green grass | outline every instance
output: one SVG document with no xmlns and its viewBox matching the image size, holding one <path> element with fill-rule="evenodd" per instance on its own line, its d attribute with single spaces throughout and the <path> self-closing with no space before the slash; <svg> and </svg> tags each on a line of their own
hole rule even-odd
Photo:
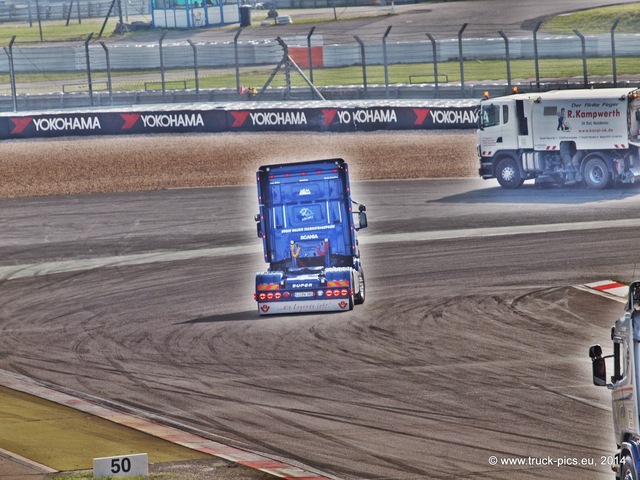
<svg viewBox="0 0 640 480">
<path fill-rule="evenodd" d="M 363 86 L 362 66 L 347 67 L 314 69 L 313 76 L 316 87 L 343 85 Z M 145 72 L 128 71 L 124 72 L 112 72 L 113 91 L 139 91 L 145 89 L 145 80 L 154 90 L 161 90 L 159 71 Z M 503 80 L 507 78 L 506 62 L 502 60 L 467 60 L 465 64 L 465 81 L 494 80 Z M 571 59 L 542 59 L 539 64 L 540 79 L 570 77 L 583 78 L 582 59 Z M 433 83 L 433 63 L 397 64 L 388 66 L 389 84 L 409 84 L 411 76 L 421 76 L 424 83 Z M 46 83 L 42 90 L 51 91 L 51 82 L 59 85 L 80 84 L 75 90 L 85 90 L 86 75 L 81 72 L 70 74 L 16 74 L 18 83 Z M 235 71 L 222 70 L 218 73 L 210 69 L 199 73 L 199 85 L 201 89 L 236 88 Z M 512 82 L 535 81 L 535 65 L 533 60 L 514 60 L 510 63 Z M 261 88 L 267 81 L 272 71 L 272 67 L 241 70 L 240 79 L 242 86 Z M 195 89 L 194 70 L 166 70 L 167 89 L 183 87 L 183 81 L 188 89 Z M 611 76 L 612 67 L 610 58 L 589 58 L 587 64 L 589 77 Z M 450 82 L 460 82 L 459 62 L 454 61 L 438 63 L 439 83 L 446 83 L 445 78 Z M 640 74 L 640 58 L 619 57 L 616 64 L 618 75 L 629 75 Z M 376 65 L 367 67 L 367 85 L 385 84 L 384 66 Z M 104 90 L 107 80 L 106 72 L 92 72 L 92 81 L 96 84 L 95 91 Z M 291 84 L 295 87 L 305 87 L 306 83 L 295 71 L 291 72 Z M 270 87 L 285 87 L 285 77 L 282 71 L 271 82 Z M 8 89 L 9 75 L 0 75 L 0 85 Z M 145 73 L 147 78 L 142 80 L 133 76 Z M 303 69 L 306 75 L 310 76 L 309 69 Z"/>
<path fill-rule="evenodd" d="M 626 4 L 581 11 L 554 17 L 543 22 L 541 31 L 559 34 L 573 34 L 573 30 L 577 29 L 584 34 L 608 33 L 616 20 L 620 20 L 616 29 L 616 33 L 640 33 L 640 4 Z M 67 27 L 66 20 L 42 21 L 42 38 L 45 42 L 64 41 L 84 41 L 91 32 L 96 38 L 102 26 L 103 20 L 98 18 L 82 19 L 82 23 L 78 25 L 78 19 L 72 17 Z M 7 45 L 15 34 L 17 43 L 32 43 L 40 41 L 40 27 L 34 18 L 31 28 L 27 23 L 14 24 L 0 28 L 0 45 Z M 345 20 L 393 15 L 386 10 L 382 11 L 380 15 L 358 15 L 355 8 L 345 12 L 339 12 L 338 21 Z M 303 14 L 298 15 L 295 22 L 302 24 L 321 23 L 335 20 L 333 15 L 328 13 L 326 18 L 305 19 Z M 103 33 L 103 38 L 107 38 L 112 35 L 117 23 L 117 17 L 111 17 Z M 267 18 L 267 11 L 254 10 L 251 15 L 254 26 Z M 127 33 L 127 36 L 135 38 L 139 32 Z M 142 21 L 149 21 L 148 17 L 135 18 Z M 304 12 L 304 10 L 299 10 L 295 13 Z M 130 16 L 129 21 L 134 21 Z"/>
<path fill-rule="evenodd" d="M 616 32 L 640 32 L 640 4 L 630 4 L 589 10 L 558 16 L 545 22 L 542 28 L 545 32 L 572 34 L 576 28 L 585 34 L 608 32 L 616 19 L 621 19 Z M 43 22 L 43 36 L 46 41 L 65 39 L 84 40 L 92 32 L 96 37 L 102 25 L 101 19 L 83 19 L 82 25 L 72 18 L 68 27 L 64 21 Z M 314 83 L 319 87 L 337 85 L 363 85 L 362 66 L 314 69 Z M 496 80 L 507 79 L 506 63 L 502 60 L 465 60 L 464 65 L 465 81 Z M 583 77 L 582 59 L 541 59 L 539 67 L 540 78 Z M 433 83 L 433 64 L 395 64 L 389 66 L 388 72 L 390 84 L 409 84 L 409 76 L 427 76 L 424 82 Z M 46 83 L 81 83 L 87 79 L 83 72 L 63 73 L 47 73 L 40 74 L 16 74 L 17 83 L 41 82 Z M 11 36 L 16 35 L 16 45 L 39 41 L 39 26 L 34 22 L 31 28 L 27 24 L 0 28 L 0 45 L 9 43 Z M 235 71 L 218 72 L 207 68 L 200 73 L 200 88 L 236 88 Z M 132 72 L 113 72 L 113 87 L 115 91 L 132 91 L 144 89 L 144 81 L 132 78 L 133 75 L 144 73 L 153 79 L 155 75 L 160 76 L 160 71 Z M 241 82 L 245 87 L 263 87 L 274 67 L 257 68 L 250 70 L 242 69 Z M 512 60 L 511 65 L 511 78 L 515 81 L 535 80 L 535 68 L 533 60 Z M 610 76 L 612 72 L 611 58 L 588 58 L 588 77 Z M 449 82 L 460 82 L 459 61 L 438 63 L 438 72 L 442 83 L 447 76 Z M 640 75 L 640 58 L 621 58 L 617 59 L 617 75 Z M 385 78 L 383 66 L 368 66 L 367 71 L 367 85 L 384 84 Z M 177 74 L 179 80 L 185 80 L 188 88 L 196 88 L 192 70 L 185 70 Z M 104 36 L 110 36 L 116 26 L 117 18 L 111 18 L 106 28 Z M 267 11 L 252 11 L 254 24 L 266 18 Z M 106 82 L 106 72 L 91 72 L 94 82 Z M 297 73 L 292 72 L 292 85 L 302 87 L 307 86 Z M 285 86 L 284 74 L 279 74 L 270 85 L 274 87 Z M 0 74 L 0 84 L 8 90 L 9 76 Z M 48 85 L 43 88 L 49 92 L 52 86 Z M 338 18 L 346 19 L 346 13 Z M 308 76 L 310 70 L 303 69 Z M 326 21 L 333 21 L 333 15 Z"/>
<path fill-rule="evenodd" d="M 45 42 L 56 42 L 67 41 L 82 42 L 86 40 L 91 32 L 96 40 L 102 27 L 103 19 L 83 19 L 81 24 L 78 24 L 77 18 L 72 18 L 66 27 L 66 20 L 46 21 L 41 22 L 42 26 L 42 40 Z M 0 28 L 0 45 L 8 45 L 12 37 L 16 37 L 16 44 L 40 43 L 40 28 L 35 18 L 30 27 L 28 23 L 15 24 Z M 104 30 L 102 38 L 108 38 L 114 31 L 117 24 L 117 18 L 110 18 Z"/>
<path fill-rule="evenodd" d="M 182 447 L 143 433 L 91 415 L 16 391 L 0 387 L 0 445 L 10 451 L 60 471 L 81 470 L 92 468 L 92 458 L 147 452 L 149 456 L 149 463 L 190 460 L 210 458 L 205 454 Z"/>
<path fill-rule="evenodd" d="M 560 34 L 572 34 L 575 28 L 584 34 L 595 34 L 608 33 L 617 19 L 621 20 L 615 30 L 616 33 L 640 33 L 640 4 L 627 4 L 605 7 L 582 11 L 564 15 L 560 15 L 548 20 L 543 23 L 542 30 L 546 32 Z"/>
<path fill-rule="evenodd" d="M 347 67 L 314 69 L 313 76 L 316 87 L 342 85 L 363 85 L 362 66 Z M 465 81 L 492 80 L 506 79 L 506 62 L 499 60 L 465 61 Z M 540 78 L 577 77 L 583 78 L 582 59 L 544 59 L 539 62 Z M 388 71 L 390 84 L 409 84 L 411 76 L 422 75 L 426 82 L 433 83 L 433 64 L 428 63 L 420 64 L 402 64 L 390 65 Z M 200 88 L 235 88 L 236 82 L 235 72 L 227 73 L 198 75 Z M 535 81 L 535 65 L 533 60 L 516 60 L 511 62 L 512 81 Z M 272 70 L 267 68 L 243 71 L 240 76 L 242 86 L 260 88 L 267 82 Z M 589 77 L 611 75 L 612 68 L 611 59 L 605 58 L 588 59 L 588 73 Z M 444 62 L 438 64 L 439 82 L 443 83 L 446 75 L 449 82 L 460 82 L 459 62 Z M 617 58 L 617 75 L 640 74 L 640 58 L 625 58 Z M 376 65 L 367 67 L 367 84 L 385 84 L 384 67 Z M 142 83 L 126 82 L 118 83 L 114 81 L 114 90 L 136 90 L 141 88 Z M 195 89 L 195 82 L 192 71 L 182 71 L 181 76 L 186 82 L 187 88 Z M 291 86 L 302 87 L 307 85 L 297 73 L 291 72 Z M 269 85 L 275 87 L 285 86 L 285 75 L 280 72 Z M 94 81 L 104 80 L 104 77 L 93 75 Z M 308 77 L 309 69 L 302 69 Z"/>
</svg>

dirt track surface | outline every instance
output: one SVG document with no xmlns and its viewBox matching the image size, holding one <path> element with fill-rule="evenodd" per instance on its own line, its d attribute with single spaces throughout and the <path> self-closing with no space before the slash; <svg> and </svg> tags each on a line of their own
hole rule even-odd
<svg viewBox="0 0 640 480">
<path fill-rule="evenodd" d="M 52 140 L 19 140 L 3 143 L 0 164 L 0 198 L 149 190 L 185 187 L 253 184 L 255 171 L 261 164 L 343 156 L 350 164 L 353 178 L 361 180 L 454 177 L 474 176 L 476 172 L 475 143 L 473 134 L 466 132 L 417 132 L 386 132 L 343 134 L 328 133 L 320 134 L 309 133 L 289 134 L 270 133 L 254 134 L 206 134 L 63 138 Z M 257 480 L 272 477 L 261 472 L 245 468 L 228 468 L 223 461 L 213 459 L 209 462 L 189 462 L 173 465 L 157 465 L 154 471 L 159 474 L 169 474 L 176 480 L 196 480 L 214 475 L 221 480 Z M 42 480 L 59 476 L 5 470 L 13 480 Z M 7 460 L 6 469 L 13 464 Z"/>
<path fill-rule="evenodd" d="M 471 177 L 478 175 L 474 133 L 468 132 L 410 132 L 332 133 L 312 133 L 202 134 L 64 138 L 52 140 L 19 140 L 7 142 L 1 146 L 0 169 L 0 198 L 152 190 L 204 186 L 253 185 L 255 171 L 261 164 L 341 157 L 350 164 L 352 180 Z"/>
</svg>

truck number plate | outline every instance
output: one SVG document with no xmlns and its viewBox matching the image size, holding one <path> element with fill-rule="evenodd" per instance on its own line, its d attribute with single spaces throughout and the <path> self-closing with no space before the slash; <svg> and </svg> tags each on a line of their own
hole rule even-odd
<svg viewBox="0 0 640 480">
<path fill-rule="evenodd" d="M 294 292 L 294 297 L 298 298 L 305 297 L 311 297 L 314 295 L 313 292 Z"/>
</svg>

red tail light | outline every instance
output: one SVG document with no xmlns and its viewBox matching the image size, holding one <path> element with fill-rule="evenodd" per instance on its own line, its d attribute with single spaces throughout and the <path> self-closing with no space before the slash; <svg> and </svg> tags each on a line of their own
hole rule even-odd
<svg viewBox="0 0 640 480">
<path fill-rule="evenodd" d="M 342 289 L 341 291 L 341 295 L 345 297 L 349 295 L 349 293 L 347 289 Z"/>
</svg>

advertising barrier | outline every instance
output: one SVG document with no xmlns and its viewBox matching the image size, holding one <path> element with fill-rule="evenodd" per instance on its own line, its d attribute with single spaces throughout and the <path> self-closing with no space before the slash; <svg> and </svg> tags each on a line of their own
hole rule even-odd
<svg viewBox="0 0 640 480">
<path fill-rule="evenodd" d="M 143 109 L 129 108 L 102 110 L 43 112 L 34 112 L 27 114 L 7 113 L 0 115 L 0 139 L 31 138 L 41 138 L 65 136 L 138 134 L 204 132 L 208 133 L 278 131 L 290 132 L 299 131 L 344 132 L 387 130 L 427 130 L 475 128 L 477 119 L 476 105 L 472 104 L 460 106 L 413 106 L 395 105 L 335 106 L 329 105 L 296 108 L 276 106 L 268 108 L 257 106 L 250 108 L 237 108 L 245 106 L 233 104 L 231 109 L 199 105 L 176 109 L 167 106 L 154 109 L 147 106 Z"/>
</svg>

